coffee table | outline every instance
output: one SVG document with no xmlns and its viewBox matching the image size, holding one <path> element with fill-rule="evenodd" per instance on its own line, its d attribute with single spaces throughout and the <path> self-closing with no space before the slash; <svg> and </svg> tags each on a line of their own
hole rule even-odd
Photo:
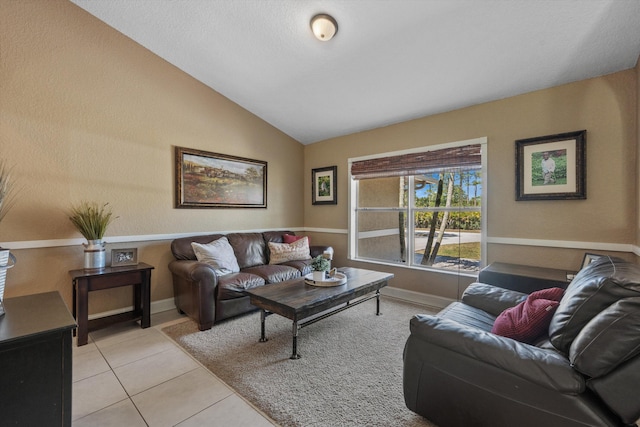
<svg viewBox="0 0 640 427">
<path fill-rule="evenodd" d="M 265 320 L 271 314 L 277 314 L 293 321 L 292 334 L 292 354 L 290 359 L 297 359 L 301 358 L 297 348 L 297 339 L 299 330 L 314 323 L 376 297 L 376 315 L 380 315 L 380 289 L 385 286 L 394 275 L 389 273 L 348 267 L 337 270 L 347 276 L 347 282 L 342 285 L 331 287 L 312 286 L 305 283 L 304 278 L 300 278 L 247 290 L 246 294 L 250 297 L 250 303 L 261 309 L 261 335 L 260 342 L 267 342 Z"/>
</svg>

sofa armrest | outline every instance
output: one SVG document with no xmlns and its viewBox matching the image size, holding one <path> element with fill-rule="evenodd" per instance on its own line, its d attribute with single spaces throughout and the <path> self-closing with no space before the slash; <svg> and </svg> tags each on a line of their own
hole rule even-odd
<svg viewBox="0 0 640 427">
<path fill-rule="evenodd" d="M 583 377 L 570 367 L 570 363 L 567 358 L 552 350 L 543 349 L 480 330 L 468 328 L 454 321 L 431 315 L 416 315 L 410 322 L 411 338 L 418 339 L 470 358 L 479 363 L 494 366 L 505 372 L 519 377 L 548 389 L 568 394 L 575 394 L 582 393 L 585 389 L 585 382 Z M 498 378 L 490 378 L 486 381 L 498 382 Z"/>
<path fill-rule="evenodd" d="M 169 263 L 169 269 L 171 273 L 181 278 L 190 282 L 198 282 L 213 287 L 217 286 L 217 276 L 212 266 L 208 264 L 193 260 L 174 260 Z"/>
<path fill-rule="evenodd" d="M 462 302 L 473 307 L 480 309 L 497 317 L 503 311 L 518 304 L 526 299 L 527 294 L 487 284 L 475 282 L 471 284 L 465 291 L 462 296 Z"/>
<path fill-rule="evenodd" d="M 310 251 L 310 256 L 313 258 L 323 254 L 326 251 L 333 253 L 333 248 L 330 246 L 317 245 L 313 245 L 309 247 Z"/>
<path fill-rule="evenodd" d="M 206 330 L 211 328 L 215 320 L 216 312 L 215 314 L 216 305 L 215 301 L 217 292 L 218 278 L 212 266 L 204 263 L 193 260 L 174 260 L 169 263 L 169 269 L 172 273 L 174 294 L 174 300 L 179 311 L 187 314 L 197 322 L 200 330 Z"/>
</svg>

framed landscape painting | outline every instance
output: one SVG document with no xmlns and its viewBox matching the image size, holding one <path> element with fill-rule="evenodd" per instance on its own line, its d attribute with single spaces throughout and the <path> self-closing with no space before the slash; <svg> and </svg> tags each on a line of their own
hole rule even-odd
<svg viewBox="0 0 640 427">
<path fill-rule="evenodd" d="M 317 168 L 312 170 L 312 205 L 337 204 L 337 192 L 336 187 L 337 183 L 336 179 L 337 173 L 337 166 L 330 166 L 332 167 Z"/>
<path fill-rule="evenodd" d="M 228 155 L 180 147 L 175 147 L 175 202 L 177 208 L 267 208 L 267 162 Z"/>
<path fill-rule="evenodd" d="M 553 200 L 586 199 L 586 130 L 526 139 L 516 140 L 516 200 Z"/>
</svg>

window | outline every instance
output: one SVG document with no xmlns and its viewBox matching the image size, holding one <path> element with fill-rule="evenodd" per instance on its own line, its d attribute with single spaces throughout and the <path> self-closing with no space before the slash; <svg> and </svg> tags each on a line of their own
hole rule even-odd
<svg viewBox="0 0 640 427">
<path fill-rule="evenodd" d="M 486 137 L 474 140 L 423 148 L 406 152 L 388 153 L 373 157 L 350 159 L 351 184 L 350 189 L 350 258 L 362 261 L 385 263 L 416 268 L 437 269 L 460 273 L 476 274 L 483 264 L 485 219 L 483 190 L 486 186 L 483 160 L 486 156 Z"/>
</svg>

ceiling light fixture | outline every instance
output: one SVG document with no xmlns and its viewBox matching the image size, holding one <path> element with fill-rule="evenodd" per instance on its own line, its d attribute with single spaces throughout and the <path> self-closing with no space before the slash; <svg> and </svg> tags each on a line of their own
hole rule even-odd
<svg viewBox="0 0 640 427">
<path fill-rule="evenodd" d="M 332 16 L 325 14 L 318 14 L 313 17 L 310 22 L 311 28 L 316 38 L 321 41 L 327 41 L 333 38 L 336 33 L 337 33 L 338 27 L 336 20 Z"/>
</svg>

